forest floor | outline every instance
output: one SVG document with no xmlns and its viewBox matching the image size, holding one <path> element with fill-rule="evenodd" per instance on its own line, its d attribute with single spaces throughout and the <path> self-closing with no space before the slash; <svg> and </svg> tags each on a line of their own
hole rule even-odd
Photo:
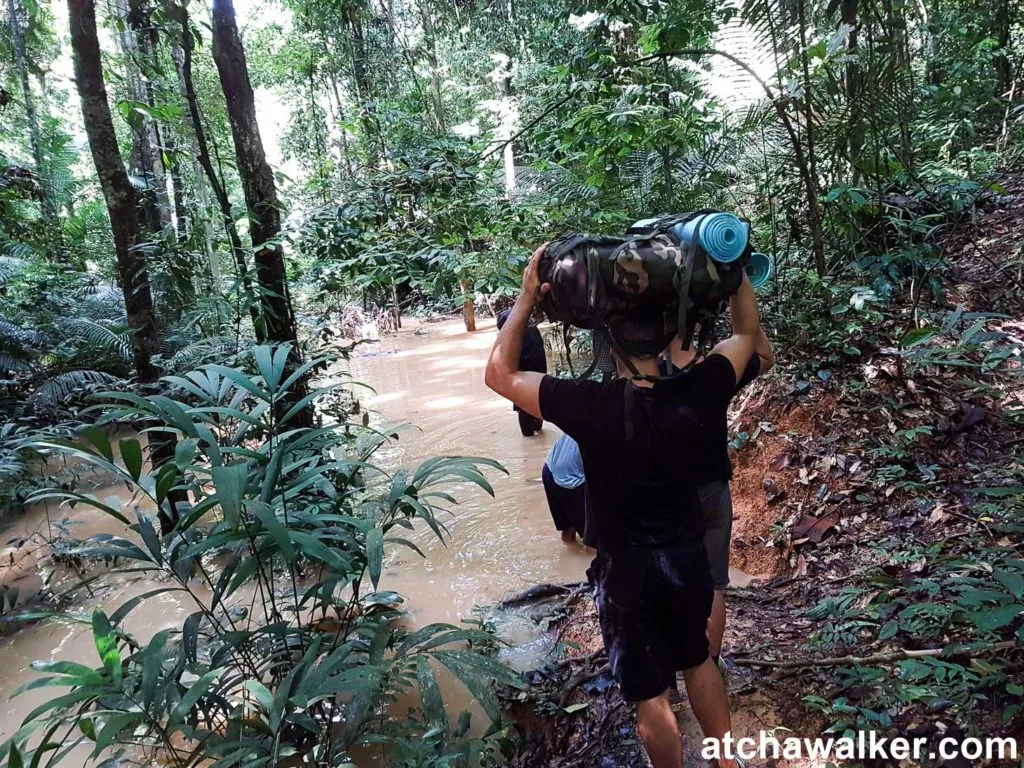
<svg viewBox="0 0 1024 768">
<path fill-rule="evenodd" d="M 937 301 L 930 295 L 889 306 L 858 340 L 859 359 L 826 367 L 812 333 L 789 348 L 778 342 L 779 369 L 736 399 L 730 421 L 745 443 L 734 453 L 732 565 L 756 579 L 748 588 L 730 588 L 725 653 L 736 736 L 779 728 L 810 738 L 829 728 L 876 728 L 887 735 L 956 736 L 969 731 L 1022 737 L 1018 694 L 1024 627 L 1014 645 L 1014 619 L 1022 610 L 1019 577 L 1008 580 L 1018 599 L 1005 620 L 968 632 L 949 610 L 939 623 L 920 618 L 943 603 L 937 595 L 966 571 L 949 565 L 980 554 L 1024 558 L 1020 505 L 1023 389 L 1016 359 L 1024 345 L 1022 262 L 1024 243 L 1024 174 L 1007 174 L 1002 182 L 1007 194 L 992 203 L 974 226 L 961 226 L 945 241 L 946 293 Z M 509 702 L 525 739 L 512 765 L 570 768 L 648 765 L 636 735 L 633 714 L 610 680 L 590 591 L 575 591 L 557 628 L 564 658 L 530 675 L 531 689 Z M 906 651 L 932 654 L 951 642 L 983 642 L 922 671 L 905 666 Z M 688 765 L 700 765 L 700 734 L 684 701 L 681 723 Z M 984 332 L 997 331 L 975 344 L 958 328 L 976 322 L 971 312 L 1002 313 L 988 321 Z M 973 364 L 990 354 L 993 340 L 1005 345 L 1012 360 L 990 373 Z M 921 317 L 941 324 L 933 337 L 913 346 L 904 335 Z M 825 765 L 827 761 L 754 761 L 750 765 Z M 854 665 L 835 659 L 878 654 L 895 656 Z M 977 604 L 991 615 L 995 607 L 982 596 Z"/>
</svg>

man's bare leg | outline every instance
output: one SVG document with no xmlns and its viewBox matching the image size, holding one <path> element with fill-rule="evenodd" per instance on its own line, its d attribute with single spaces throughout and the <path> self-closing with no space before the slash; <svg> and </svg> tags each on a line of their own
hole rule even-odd
<svg viewBox="0 0 1024 768">
<path fill-rule="evenodd" d="M 577 537 L 577 533 L 575 528 L 569 528 L 560 532 L 562 542 L 566 544 L 575 544 Z"/>
<path fill-rule="evenodd" d="M 654 768 L 682 768 L 682 758 L 681 736 L 675 714 L 671 711 L 667 690 L 659 696 L 636 704 L 637 721 L 639 734 Z"/>
<path fill-rule="evenodd" d="M 727 695 L 723 679 L 717 667 L 710 657 L 700 666 L 684 670 L 683 674 L 690 704 L 706 738 L 722 739 L 731 729 L 731 719 Z M 721 768 L 735 768 L 736 762 L 732 760 L 722 759 L 718 761 Z"/>
<path fill-rule="evenodd" d="M 721 653 L 726 622 L 726 604 L 724 591 L 715 590 L 707 631 L 709 646 L 709 654 L 713 657 L 718 657 Z"/>
</svg>

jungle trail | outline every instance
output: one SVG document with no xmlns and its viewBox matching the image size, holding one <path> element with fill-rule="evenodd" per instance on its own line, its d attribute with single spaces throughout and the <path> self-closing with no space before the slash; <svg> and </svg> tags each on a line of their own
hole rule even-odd
<svg viewBox="0 0 1024 768">
<path fill-rule="evenodd" d="M 752 284 L 776 365 L 733 397 L 727 414 L 733 520 L 722 669 L 736 736 L 901 738 L 965 746 L 957 757 L 755 757 L 748 766 L 1005 765 L 1005 756 L 967 754 L 972 739 L 1004 737 L 1024 756 L 1024 113 L 1024 4 L 1005 0 L 596 1 L 266 0 L 4 0 L 0 15 L 0 767 L 323 768 L 647 767 L 651 731 L 614 679 L 588 572 L 595 553 L 554 530 L 542 469 L 561 432 L 549 422 L 537 431 L 496 394 L 488 357 L 533 247 L 550 242 L 536 265 L 552 287 L 537 312 L 546 368 L 563 378 L 602 374 L 602 331 L 616 349 L 654 351 L 700 325 L 702 346 L 714 341 L 713 309 Z M 709 764 L 686 691 L 674 704 L 686 766 Z"/>
<path fill-rule="evenodd" d="M 896 622 L 913 607 L 912 584 L 959 578 L 964 566 L 950 566 L 998 546 L 1013 554 L 1020 539 L 993 514 L 987 497 L 969 489 L 975 468 L 1013 462 L 1018 433 L 994 417 L 1020 394 L 1001 380 L 982 395 L 957 374 L 921 378 L 895 348 L 879 347 L 860 366 L 808 379 L 781 348 L 780 371 L 759 380 L 734 401 L 730 416 L 735 474 L 732 484 L 735 513 L 726 651 L 735 733 L 782 728 L 813 736 L 836 720 L 828 702 L 847 701 L 851 711 L 891 712 L 890 732 L 965 734 L 969 728 L 1005 732 L 1004 708 L 1013 692 L 1019 649 L 1010 642 L 977 643 L 978 637 L 949 628 L 958 645 L 917 640 L 903 624 L 878 637 L 858 629 L 857 621 Z M 400 621 L 410 629 L 481 617 L 503 644 L 496 657 L 521 675 L 524 686 L 498 689 L 503 714 L 517 729 L 508 765 L 645 765 L 628 706 L 613 685 L 585 572 L 591 555 L 582 545 L 564 545 L 553 530 L 539 479 L 541 466 L 558 430 L 550 425 L 533 438 L 523 438 L 506 402 L 487 392 L 481 374 L 494 337 L 493 322 L 483 321 L 469 334 L 458 320 L 421 321 L 356 350 L 349 362 L 324 371 L 324 381 L 350 376 L 374 388 L 360 400 L 378 426 L 406 422 L 417 426 L 386 445 L 381 461 L 388 467 L 412 466 L 431 455 L 487 453 L 508 471 L 494 479 L 494 498 L 477 491 L 458 506 L 447 542 L 419 532 L 410 535 L 424 557 L 410 550 L 388 555 L 379 587 L 405 596 L 407 609 Z M 104 564 L 60 550 L 57 529 L 69 530 L 78 541 L 124 529 L 108 516 L 47 501 L 32 506 L 6 533 L 13 544 L 3 552 L 2 584 L 13 602 L 31 607 L 88 574 L 90 583 L 61 607 L 82 616 L 160 587 L 161 580 L 145 574 L 107 578 Z M 1009 264 L 1023 206 L 1017 176 L 1009 177 L 1010 194 L 981 220 L 982 240 L 991 244 L 982 260 L 968 242 L 952 242 L 958 305 L 1020 302 L 1020 293 L 989 278 L 992 264 Z M 92 666 L 95 650 L 87 625 L 36 616 L 37 621 L 8 620 L 0 687 L 8 694 L 34 678 L 31 662 L 58 659 Z M 943 467 L 944 485 L 926 498 L 872 478 L 889 459 L 867 449 L 878 430 L 894 435 L 924 421 L 935 430 L 914 444 L 914 463 Z M 892 706 L 914 677 L 894 680 L 893 667 L 910 658 L 939 659 L 971 677 L 969 685 L 947 684 L 946 691 L 975 698 L 972 707 L 933 696 Z M 167 595 L 132 612 L 125 630 L 141 637 L 178 626 L 191 610 L 187 601 Z M 483 733 L 486 714 L 452 675 L 439 677 L 448 712 L 473 711 L 475 733 Z M 125 483 L 108 484 L 102 473 L 82 475 L 90 494 L 125 507 L 140 500 Z M 4 733 L 16 732 L 27 712 L 48 699 L 43 688 L 9 699 L 1 722 Z M 701 732 L 684 706 L 682 717 L 686 761 L 700 761 Z M 387 763 L 386 750 L 352 747 L 359 764 Z M 561 334 L 550 333 L 547 350 L 554 366 L 561 365 Z M 63 757 L 62 765 L 84 765 L 90 750 L 85 744 Z M 1008 317 L 997 326 L 1017 344 L 1020 322 Z M 929 605 L 949 599 L 937 592 Z"/>
</svg>

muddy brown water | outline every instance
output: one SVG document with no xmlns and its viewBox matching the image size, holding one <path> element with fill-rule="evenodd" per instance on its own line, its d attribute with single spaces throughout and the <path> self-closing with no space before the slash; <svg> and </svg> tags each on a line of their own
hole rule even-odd
<svg viewBox="0 0 1024 768">
<path fill-rule="evenodd" d="M 460 503 L 445 520 L 451 535 L 442 543 L 425 527 L 411 537 L 427 557 L 402 549 L 389 553 L 380 587 L 403 594 L 412 627 L 435 622 L 460 623 L 477 606 L 491 604 L 539 583 L 563 583 L 583 580 L 591 555 L 581 547 L 564 545 L 552 525 L 540 479 L 544 458 L 560 432 L 549 424 L 532 439 L 521 436 L 511 405 L 488 390 L 483 381 L 485 361 L 495 336 L 492 320 L 475 333 L 465 333 L 461 322 L 423 323 L 362 347 L 346 367 L 354 380 L 370 385 L 375 393 L 360 397 L 378 426 L 407 422 L 415 425 L 374 457 L 382 469 L 411 468 L 435 455 L 476 455 L 500 460 L 509 474 L 488 471 L 495 498 L 465 483 L 454 490 Z M 15 690 L 36 676 L 30 668 L 31 661 L 65 659 L 94 666 L 98 663 L 89 628 L 85 623 L 51 620 L 31 625 L 0 642 L 0 739 L 15 733 L 25 715 L 49 696 L 45 688 L 10 698 Z M 52 503 L 35 507 L 4 533 L 4 542 L 16 537 L 42 539 L 61 519 L 70 519 L 75 538 L 122 530 L 103 514 L 78 508 L 71 512 Z M 179 625 L 195 607 L 183 593 L 171 593 L 144 602 L 127 618 L 126 629 L 142 638 Z M 87 618 L 99 606 L 111 611 L 129 598 L 163 585 L 150 577 L 111 576 L 100 580 L 70 610 Z M 27 591 L 38 588 L 40 569 L 46 570 L 44 552 L 34 552 L 11 578 Z M 122 485 L 87 490 L 103 500 L 115 495 L 128 511 L 136 500 Z M 448 706 L 456 711 L 468 704 L 468 695 L 450 682 L 445 687 Z M 86 749 L 68 756 L 61 765 L 73 768 L 86 764 Z M 537 654 L 536 638 L 523 638 L 527 658 Z M 750 579 L 734 571 L 734 583 L 743 587 Z"/>
</svg>

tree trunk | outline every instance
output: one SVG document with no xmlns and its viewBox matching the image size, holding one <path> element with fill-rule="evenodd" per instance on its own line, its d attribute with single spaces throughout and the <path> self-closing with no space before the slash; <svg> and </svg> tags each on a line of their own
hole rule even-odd
<svg viewBox="0 0 1024 768">
<path fill-rule="evenodd" d="M 469 281 L 464 279 L 460 281 L 460 288 L 463 292 L 464 298 L 463 316 L 465 327 L 467 332 L 476 332 L 475 306 L 473 296 L 472 286 Z"/>
<path fill-rule="evenodd" d="M 288 294 L 282 245 L 279 241 L 281 226 L 281 214 L 272 170 L 266 160 L 256 118 L 254 96 L 248 74 L 245 52 L 238 34 L 232 0 L 214 0 L 212 7 L 213 27 L 213 54 L 227 105 L 229 120 L 235 147 L 236 165 L 242 185 L 250 220 L 249 229 L 253 247 L 263 320 L 268 341 L 291 344 L 290 366 L 294 368 L 299 362 L 299 351 L 294 318 Z M 311 426 L 313 422 L 312 407 L 307 407 L 292 426 Z M 290 396 L 296 402 L 307 394 L 305 378 L 292 389 Z"/>
<path fill-rule="evenodd" d="M 248 269 L 246 255 L 233 215 L 231 202 L 213 164 L 195 90 L 192 69 L 192 53 L 194 44 L 187 9 L 183 6 L 178 6 L 175 11 L 179 14 L 182 27 L 182 41 L 179 74 L 196 141 L 197 160 L 205 174 L 218 205 L 237 274 L 247 298 L 253 296 L 252 284 Z M 250 300 L 249 311 L 257 341 L 262 344 L 266 339 L 265 329 L 261 320 L 259 307 Z"/>
<path fill-rule="evenodd" d="M 504 142 L 503 153 L 503 161 L 506 193 L 510 198 L 516 186 L 516 176 L 514 146 L 513 138 L 515 134 L 518 114 L 512 88 L 512 70 L 513 62 L 511 57 L 506 57 L 504 62 L 499 62 L 492 76 L 498 98 L 500 114 L 500 122 L 496 138 Z"/>
<path fill-rule="evenodd" d="M 371 166 L 376 165 L 380 156 L 384 154 L 384 147 L 373 97 L 373 89 L 366 65 L 366 48 L 362 25 L 358 15 L 359 9 L 355 3 L 350 3 L 345 6 L 344 14 L 351 51 L 352 73 L 359 105 L 359 121 L 365 133 Z"/>
<path fill-rule="evenodd" d="M 446 123 L 444 113 L 444 106 L 440 86 L 440 81 L 438 73 L 438 63 L 436 51 L 436 41 L 433 22 L 427 0 L 420 0 L 420 6 L 428 64 L 430 73 L 430 88 L 434 108 L 435 124 L 438 134 L 444 134 L 446 130 Z"/>
<path fill-rule="evenodd" d="M 18 0 L 9 0 L 7 2 L 15 61 L 22 90 L 23 100 L 29 132 L 29 141 L 41 192 L 40 205 L 43 216 L 47 224 L 46 229 L 47 244 L 50 257 L 60 261 L 66 260 L 61 229 L 49 176 L 47 171 L 41 146 L 39 126 L 34 99 L 31 89 L 27 65 L 25 41 L 21 18 L 24 9 Z"/>
<path fill-rule="evenodd" d="M 670 142 L 664 140 L 661 147 L 662 172 L 663 178 L 662 203 L 662 210 L 674 210 L 674 195 L 672 171 L 671 150 Z M 661 95 L 662 109 L 662 119 L 666 125 L 670 119 L 670 73 L 667 57 L 661 61 L 663 65 L 664 89 Z"/>
<path fill-rule="evenodd" d="M 145 70 L 153 67 L 155 56 L 155 45 L 150 34 L 155 34 L 149 19 L 149 10 L 144 4 L 144 0 L 117 0 L 116 11 L 122 23 L 118 39 L 127 61 L 125 68 L 127 95 L 131 101 L 151 108 L 155 105 L 151 84 L 148 78 L 144 81 L 142 75 Z M 170 223 L 170 203 L 168 199 L 159 137 L 156 122 L 149 116 L 133 112 L 129 122 L 132 129 L 132 146 L 129 164 L 129 173 L 141 179 L 152 194 L 154 202 L 154 212 L 161 228 Z"/>
<path fill-rule="evenodd" d="M 806 0 L 797 0 L 797 6 L 800 46 L 800 54 L 803 78 L 803 100 L 807 149 L 807 174 L 805 178 L 807 189 L 808 214 L 811 231 L 813 256 L 815 268 L 819 276 L 824 277 L 827 269 L 824 252 L 824 240 L 819 203 L 817 165 L 815 143 L 815 130 L 813 118 L 813 104 L 812 85 L 810 77 L 806 33 L 807 29 L 806 14 Z"/>
<path fill-rule="evenodd" d="M 1000 55 L 993 60 L 997 75 L 997 83 L 996 96 L 1003 99 L 1011 88 L 1012 70 L 1010 58 L 1011 38 L 1011 15 L 1010 0 L 999 0 L 997 11 L 995 15 L 996 25 L 995 36 L 999 43 Z"/>
<path fill-rule="evenodd" d="M 847 60 L 844 66 L 844 87 L 847 102 L 850 108 L 850 116 L 847 137 L 846 148 L 853 173 L 852 177 L 855 185 L 859 181 L 860 171 L 857 163 L 863 143 L 864 135 L 861 112 L 860 91 L 861 93 L 858 53 L 858 36 L 857 23 L 859 0 L 840 0 L 840 21 L 841 25 L 850 27 L 845 44 Z"/>
<path fill-rule="evenodd" d="M 74 63 L 75 82 L 80 96 L 85 130 L 108 212 L 114 241 L 119 283 L 123 291 L 128 324 L 132 332 L 132 352 L 139 383 L 152 384 L 158 380 L 159 372 L 151 359 L 159 349 L 146 262 L 140 256 L 139 201 L 127 174 L 118 147 L 117 137 L 109 109 L 96 26 L 94 0 L 68 0 L 70 33 Z M 152 462 L 155 466 L 174 453 L 175 440 L 162 433 L 154 433 L 150 441 Z M 162 531 L 167 532 L 173 526 L 180 497 L 169 496 L 169 510 L 161 509 L 159 513 Z"/>
</svg>

